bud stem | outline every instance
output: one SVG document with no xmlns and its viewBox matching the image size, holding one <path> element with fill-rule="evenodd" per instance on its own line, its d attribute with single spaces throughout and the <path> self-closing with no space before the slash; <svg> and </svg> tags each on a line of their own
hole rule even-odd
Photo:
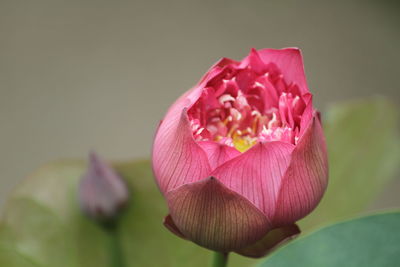
<svg viewBox="0 0 400 267">
<path fill-rule="evenodd" d="M 214 252 L 213 260 L 212 265 L 212 267 L 225 267 L 227 266 L 228 258 L 228 253 L 218 252 Z"/>
<path fill-rule="evenodd" d="M 117 222 L 111 222 L 103 225 L 107 235 L 108 249 L 111 255 L 110 256 L 110 267 L 125 267 L 125 261 L 123 256 L 123 252 L 121 246 L 118 230 L 118 227 Z"/>
</svg>

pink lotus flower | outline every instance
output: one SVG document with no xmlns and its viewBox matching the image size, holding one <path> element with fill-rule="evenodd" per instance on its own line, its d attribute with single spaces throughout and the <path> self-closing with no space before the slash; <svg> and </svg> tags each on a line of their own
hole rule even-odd
<svg viewBox="0 0 400 267">
<path fill-rule="evenodd" d="M 209 249 L 224 252 L 235 251 L 244 255 L 256 257 L 261 256 L 276 245 L 300 232 L 295 222 L 307 215 L 317 206 L 327 186 L 328 168 L 325 141 L 318 112 L 313 108 L 311 95 L 306 82 L 300 50 L 292 48 L 277 50 L 273 49 L 253 50 L 240 62 L 225 58 L 216 63 L 205 75 L 197 85 L 182 96 L 171 106 L 159 127 L 154 142 L 152 160 L 157 184 L 167 201 L 170 213 L 163 223 L 176 234 Z"/>
</svg>

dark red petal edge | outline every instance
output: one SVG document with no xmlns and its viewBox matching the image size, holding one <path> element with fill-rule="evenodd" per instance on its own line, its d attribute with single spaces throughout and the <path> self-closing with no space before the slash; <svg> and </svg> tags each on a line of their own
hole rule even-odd
<svg viewBox="0 0 400 267">
<path fill-rule="evenodd" d="M 237 253 L 244 256 L 256 258 L 262 257 L 270 253 L 279 247 L 293 239 L 297 237 L 300 233 L 299 227 L 295 224 L 291 225 L 285 226 L 284 227 L 276 228 L 272 230 L 259 241 L 245 248 L 235 251 Z"/>
</svg>

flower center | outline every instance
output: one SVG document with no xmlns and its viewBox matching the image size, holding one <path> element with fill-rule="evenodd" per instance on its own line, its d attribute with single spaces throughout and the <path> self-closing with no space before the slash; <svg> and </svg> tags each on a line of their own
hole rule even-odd
<svg viewBox="0 0 400 267">
<path fill-rule="evenodd" d="M 267 141 L 281 141 L 296 144 L 301 114 L 304 109 L 304 101 L 289 88 L 293 86 L 286 86 L 280 74 L 272 78 L 268 72 L 261 75 L 256 75 L 247 68 L 246 79 L 244 84 L 243 72 L 214 82 L 211 86 L 204 88 L 201 96 L 188 112 L 193 134 L 196 141 L 213 141 L 236 148 L 239 152 L 244 152 L 258 142 Z M 277 89 L 280 84 L 281 88 Z"/>
</svg>

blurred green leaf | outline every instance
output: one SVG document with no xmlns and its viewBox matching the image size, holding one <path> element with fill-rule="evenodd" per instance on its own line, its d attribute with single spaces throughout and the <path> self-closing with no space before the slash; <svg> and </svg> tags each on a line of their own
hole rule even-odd
<svg viewBox="0 0 400 267">
<path fill-rule="evenodd" d="M 91 266 L 107 267 L 108 255 L 104 244 L 107 237 L 101 229 L 82 216 L 77 201 L 76 189 L 78 181 L 83 172 L 85 166 L 82 162 L 74 161 L 65 161 L 46 165 L 40 169 L 16 188 L 7 202 L 0 226 L 0 265 L 9 267 L 36 266 L 78 267 Z"/>
<path fill-rule="evenodd" d="M 108 267 L 109 257 L 107 235 L 101 228 L 81 214 L 77 198 L 77 190 L 78 182 L 86 167 L 84 161 L 64 161 L 46 165 L 23 182 L 12 194 L 5 208 L 0 228 L 0 266 L 15 267 L 43 266 L 50 267 L 86 267 L 90 266 L 103 267 Z M 211 252 L 192 243 L 181 239 L 170 233 L 162 224 L 163 217 L 168 213 L 163 199 L 153 179 L 149 161 L 134 162 L 115 164 L 116 169 L 127 182 L 132 194 L 129 206 L 121 217 L 121 223 L 118 231 L 119 237 L 122 243 L 123 251 L 129 266 L 162 266 L 171 267 L 188 266 L 207 266 L 211 259 Z M 243 257 L 237 256 L 231 259 L 231 266 L 248 266 L 252 261 Z"/>
<path fill-rule="evenodd" d="M 398 134 L 398 111 L 394 105 L 384 98 L 376 97 L 369 99 L 334 105 L 324 114 L 324 128 L 327 140 L 329 159 L 330 178 L 327 191 L 320 204 L 314 212 L 300 222 L 301 229 L 306 231 L 318 225 L 340 220 L 364 211 L 377 198 L 389 181 L 399 173 L 400 161 L 400 138 Z"/>
<path fill-rule="evenodd" d="M 400 233 L 399 229 L 400 221 L 400 212 L 369 216 L 329 226 L 292 242 L 272 255 L 260 266 L 265 267 L 286 267 L 290 266 L 303 267 L 335 267 L 340 266 L 353 267 L 391 267 L 398 266 L 400 259 Z"/>
</svg>

